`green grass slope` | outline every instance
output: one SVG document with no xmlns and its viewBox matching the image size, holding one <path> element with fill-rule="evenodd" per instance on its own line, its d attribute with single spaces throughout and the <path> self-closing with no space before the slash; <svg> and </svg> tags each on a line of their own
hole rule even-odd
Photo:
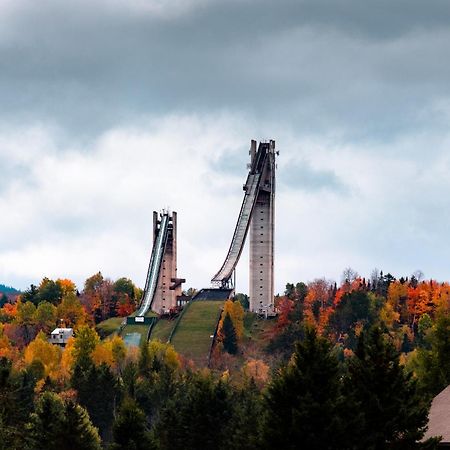
<svg viewBox="0 0 450 450">
<path fill-rule="evenodd" d="M 212 339 L 210 335 L 213 335 L 224 303 L 223 301 L 216 301 L 198 300 L 190 303 L 180 320 L 172 337 L 171 343 L 177 352 L 188 358 L 193 360 L 199 366 L 206 366 L 208 362 L 208 355 Z"/>
<path fill-rule="evenodd" d="M 165 344 L 168 340 L 170 335 L 176 323 L 177 319 L 170 320 L 168 319 L 159 319 L 153 328 L 151 333 L 150 340 L 159 340 Z"/>
<path fill-rule="evenodd" d="M 101 339 L 103 339 L 113 334 L 114 333 L 118 332 L 121 324 L 124 319 L 123 317 L 113 317 L 115 318 L 110 318 L 97 324 L 95 328 Z"/>
</svg>

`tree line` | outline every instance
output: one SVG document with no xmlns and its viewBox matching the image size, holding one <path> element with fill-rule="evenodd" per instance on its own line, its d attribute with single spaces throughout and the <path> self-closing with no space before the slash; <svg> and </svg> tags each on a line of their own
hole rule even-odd
<svg viewBox="0 0 450 450">
<path fill-rule="evenodd" d="M 245 311 L 249 298 L 241 294 L 226 302 L 218 328 L 214 354 L 219 363 L 211 369 L 197 368 L 169 345 L 154 340 L 128 349 L 120 337 L 114 335 L 102 340 L 93 327 L 101 319 L 118 315 L 124 304 L 135 310 L 140 292 L 126 277 L 113 282 L 98 273 L 87 279 L 80 293 L 71 281 L 43 279 L 39 286 L 32 286 L 13 303 L 7 302 L 0 309 L 0 449 L 87 448 L 135 449 L 222 448 L 391 449 L 435 448 L 438 439 L 422 441 L 427 422 L 427 413 L 432 397 L 450 384 L 450 293 L 449 284 L 425 279 L 419 274 L 398 278 L 378 271 L 367 280 L 348 268 L 340 284 L 323 279 L 287 284 L 284 294 L 274 299 L 279 315 L 271 321 L 258 321 L 255 315 Z M 48 343 L 47 334 L 60 318 L 75 328 L 75 334 L 64 351 Z M 250 331 L 255 324 L 264 328 L 264 339 L 258 341 L 258 358 L 246 351 Z"/>
<path fill-rule="evenodd" d="M 331 341 L 319 335 L 313 327 L 304 328 L 304 339 L 296 343 L 289 361 L 273 371 L 269 381 L 264 387 L 259 387 L 251 376 L 236 380 L 227 373 L 215 373 L 206 369 L 196 370 L 180 358 L 171 346 L 157 341 L 144 342 L 136 353 L 129 354 L 125 348 L 118 345 L 109 364 L 95 359 L 95 350 L 101 344 L 93 328 L 85 326 L 80 328 L 68 350 L 71 359 L 66 377 L 60 378 L 47 374 L 39 352 L 20 368 L 4 357 L 0 359 L 0 448 L 37 450 L 70 449 L 158 449 L 274 449 L 416 449 L 436 448 L 438 439 L 422 440 L 426 427 L 429 403 L 420 393 L 417 382 L 400 362 L 400 354 L 377 326 L 361 332 L 353 355 L 342 361 Z"/>
</svg>

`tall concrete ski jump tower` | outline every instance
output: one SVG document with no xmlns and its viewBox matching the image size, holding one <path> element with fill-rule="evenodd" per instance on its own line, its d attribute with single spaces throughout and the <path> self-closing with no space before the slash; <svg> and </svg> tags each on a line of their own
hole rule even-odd
<svg viewBox="0 0 450 450">
<path fill-rule="evenodd" d="M 181 294 L 181 284 L 186 281 L 177 277 L 177 216 L 176 212 L 163 211 L 162 213 L 153 212 L 153 247 L 148 269 L 144 291 L 140 307 L 137 313 L 137 317 L 144 317 L 150 309 L 159 314 L 163 314 L 168 312 L 173 308 L 177 306 L 177 299 Z"/>
<path fill-rule="evenodd" d="M 169 219 L 166 243 L 162 258 L 160 271 L 156 290 L 152 305 L 152 310 L 158 313 L 165 312 L 176 306 L 177 302 L 177 296 L 181 295 L 181 284 L 183 280 L 177 279 L 177 213 L 173 212 Z M 157 212 L 153 211 L 153 228 L 154 242 L 156 242 L 161 226 L 161 221 Z"/>
<path fill-rule="evenodd" d="M 211 280 L 213 284 L 223 288 L 232 285 L 232 276 L 242 252 L 249 227 L 250 229 L 250 268 L 249 272 L 250 300 L 250 310 L 254 312 L 268 316 L 274 314 L 274 223 L 275 201 L 275 172 L 276 166 L 275 159 L 278 152 L 275 151 L 275 141 L 261 142 L 258 147 L 256 141 L 252 140 L 250 150 L 251 161 L 248 166 L 249 172 L 244 188 L 245 193 L 232 241 L 226 258 L 221 268 Z"/>
<path fill-rule="evenodd" d="M 275 141 L 270 141 L 267 148 L 267 161 L 261 168 L 261 177 L 259 189 L 257 194 L 250 224 L 249 274 L 249 284 L 250 310 L 254 312 L 266 312 L 270 315 L 273 311 L 274 287 L 274 222 L 275 200 Z M 250 153 L 251 157 L 251 166 L 253 166 L 257 155 L 256 148 L 256 141 L 252 141 Z"/>
</svg>

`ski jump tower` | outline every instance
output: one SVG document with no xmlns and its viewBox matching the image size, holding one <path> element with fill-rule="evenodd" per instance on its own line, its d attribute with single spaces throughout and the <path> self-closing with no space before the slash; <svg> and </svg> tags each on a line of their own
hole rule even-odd
<svg viewBox="0 0 450 450">
<path fill-rule="evenodd" d="M 153 213 L 153 246 L 142 300 L 138 311 L 136 315 L 139 317 L 145 316 L 150 309 L 159 314 L 167 313 L 173 308 L 177 306 L 177 297 L 181 295 L 181 284 L 186 281 L 177 277 L 177 216 L 176 212 L 169 213 L 167 210 L 159 214 L 155 210 Z"/>
<path fill-rule="evenodd" d="M 232 240 L 227 256 L 221 268 L 212 279 L 213 284 L 223 288 L 228 287 L 233 284 L 232 277 L 244 246 L 247 233 L 250 227 L 250 259 L 249 276 L 250 298 L 250 310 L 257 313 L 267 315 L 274 315 L 274 227 L 275 195 L 275 171 L 276 167 L 275 158 L 278 153 L 275 149 L 275 141 L 261 142 L 258 147 L 256 141 L 252 140 L 250 150 L 251 161 L 248 165 L 249 173 L 244 188 L 244 197 Z"/>
</svg>

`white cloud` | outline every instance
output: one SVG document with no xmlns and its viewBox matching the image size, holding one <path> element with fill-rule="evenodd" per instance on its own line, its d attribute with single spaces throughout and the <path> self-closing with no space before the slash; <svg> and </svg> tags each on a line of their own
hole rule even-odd
<svg viewBox="0 0 450 450">
<path fill-rule="evenodd" d="M 32 282 L 37 283 L 43 276 L 73 278 L 80 287 L 85 278 L 99 270 L 109 277 L 130 276 L 137 284 L 143 284 L 151 249 L 152 211 L 170 207 L 179 213 L 179 275 L 187 278 L 187 286 L 204 287 L 220 266 L 228 248 L 241 202 L 249 138 L 258 136 L 259 129 L 246 125 L 253 122 L 246 117 L 223 114 L 206 116 L 171 115 L 157 120 L 142 121 L 143 126 L 115 128 L 104 133 L 87 148 L 61 147 L 55 130 L 38 127 L 0 134 L 0 157 L 10 166 L 19 165 L 25 168 L 24 174 L 12 178 L 0 193 L 0 281 L 22 288 Z M 419 267 L 428 275 L 443 279 L 447 277 L 445 259 L 450 247 L 447 237 L 449 224 L 450 160 L 447 151 L 449 138 L 436 139 L 427 161 L 408 159 L 408 151 L 417 152 L 426 142 L 425 137 L 411 135 L 393 143 L 391 152 L 375 147 L 361 147 L 350 143 L 344 146 L 317 137 L 297 136 L 278 127 L 273 135 L 280 150 L 276 207 L 276 290 L 282 291 L 286 282 L 311 279 L 322 276 L 338 279 L 343 268 L 351 266 L 366 275 L 376 266 L 399 275 L 407 275 Z M 282 183 L 289 163 L 294 161 L 299 164 L 306 160 L 321 177 L 330 171 L 349 188 L 345 191 L 328 188 L 312 190 L 301 185 Z M 238 268 L 238 290 L 247 291 L 248 257 L 245 251 Z M 227 160 L 243 160 L 242 168 L 220 171 L 220 162 Z"/>
<path fill-rule="evenodd" d="M 209 163 L 230 148 L 239 146 L 239 121 L 217 116 L 210 120 L 193 117 L 171 116 L 156 122 L 147 122 L 148 127 L 140 129 L 127 128 L 112 130 L 104 134 L 88 150 L 61 148 L 59 152 L 53 152 L 52 135 L 48 130 L 25 130 L 2 137 L 0 155 L 27 165 L 29 173 L 26 177 L 13 180 L 0 196 L 0 210 L 5 212 L 0 229 L 0 277 L 19 283 L 21 287 L 44 276 L 72 276 L 79 285 L 90 273 L 101 270 L 109 276 L 116 277 L 126 274 L 133 277 L 137 283 L 143 283 L 151 247 L 151 211 L 169 207 L 179 213 L 180 275 L 186 276 L 191 284 L 201 285 L 208 282 L 226 249 L 224 244 L 231 236 L 234 217 L 227 217 L 229 209 L 238 211 L 241 191 L 236 185 L 236 195 L 229 195 L 230 184 L 226 175 L 210 172 Z M 216 253 L 220 258 L 212 263 L 215 249 L 211 242 L 222 244 L 223 250 Z M 24 147 L 33 148 L 32 152 L 24 151 Z M 245 177 L 245 166 L 241 173 Z"/>
</svg>

